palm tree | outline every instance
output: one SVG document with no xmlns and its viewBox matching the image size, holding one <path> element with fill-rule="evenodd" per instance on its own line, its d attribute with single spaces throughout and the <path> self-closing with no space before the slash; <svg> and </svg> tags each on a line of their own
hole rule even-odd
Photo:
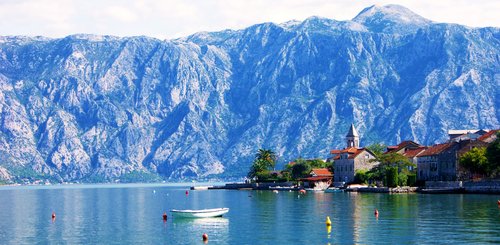
<svg viewBox="0 0 500 245">
<path fill-rule="evenodd" d="M 269 170 L 274 169 L 276 162 L 277 157 L 276 155 L 272 150 L 268 149 L 259 149 L 256 155 L 252 165 L 249 172 L 247 176 L 251 179 L 255 178 L 259 179 L 264 176 L 269 175 Z"/>
<path fill-rule="evenodd" d="M 272 169 L 274 170 L 277 158 L 276 153 L 269 149 L 259 149 L 257 153 L 256 154 L 256 161 L 260 161 L 264 163 L 264 166 L 268 169 Z"/>
</svg>

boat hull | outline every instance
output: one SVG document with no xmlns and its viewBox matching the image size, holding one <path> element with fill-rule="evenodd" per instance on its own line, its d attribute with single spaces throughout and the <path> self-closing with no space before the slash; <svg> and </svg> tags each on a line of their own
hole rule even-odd
<svg viewBox="0 0 500 245">
<path fill-rule="evenodd" d="M 216 217 L 220 217 L 227 213 L 229 210 L 229 208 L 215 208 L 217 209 L 212 209 L 192 210 L 177 210 L 175 209 L 171 210 L 172 214 L 176 217 L 181 218 L 205 218 Z"/>
</svg>

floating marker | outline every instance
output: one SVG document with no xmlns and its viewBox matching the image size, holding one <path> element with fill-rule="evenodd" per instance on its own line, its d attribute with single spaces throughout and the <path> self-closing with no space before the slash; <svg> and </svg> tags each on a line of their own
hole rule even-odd
<svg viewBox="0 0 500 245">
<path fill-rule="evenodd" d="M 329 217 L 330 216 L 327 216 L 326 221 L 327 222 L 325 222 L 327 226 L 331 226 L 331 221 Z"/>
<path fill-rule="evenodd" d="M 167 217 L 168 219 L 166 212 L 164 212 L 162 216 L 163 220 L 163 221 L 167 221 Z"/>
<path fill-rule="evenodd" d="M 202 238 L 204 242 L 207 242 L 208 240 L 208 235 L 205 233 L 203 233 Z"/>
<path fill-rule="evenodd" d="M 186 190 L 185 194 L 188 195 L 189 195 L 189 191 Z"/>
<path fill-rule="evenodd" d="M 379 211 L 376 209 L 375 208 L 374 214 L 377 218 L 379 215 Z"/>
<path fill-rule="evenodd" d="M 54 220 L 56 217 L 56 216 L 55 212 L 52 212 L 51 218 Z"/>
</svg>

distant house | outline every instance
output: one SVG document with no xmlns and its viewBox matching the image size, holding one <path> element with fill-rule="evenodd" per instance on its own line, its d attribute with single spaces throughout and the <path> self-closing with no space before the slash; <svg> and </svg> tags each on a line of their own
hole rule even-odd
<svg viewBox="0 0 500 245">
<path fill-rule="evenodd" d="M 413 141 L 409 140 L 408 141 L 404 141 L 399 144 L 396 146 L 388 146 L 387 149 L 386 153 L 398 153 L 408 158 L 409 161 L 416 165 L 417 165 L 417 156 L 418 156 L 425 151 L 428 147 L 424 146 L 421 145 Z M 409 170 L 413 170 L 413 167 L 409 167 L 408 171 Z"/>
<path fill-rule="evenodd" d="M 454 141 L 467 140 L 475 140 L 482 136 L 483 135 L 489 132 L 489 130 L 477 129 L 470 129 L 468 130 L 448 130 L 449 139 Z"/>
<path fill-rule="evenodd" d="M 335 175 L 334 180 L 336 182 L 343 182 L 348 183 L 354 181 L 355 172 L 358 170 L 369 170 L 378 165 L 378 162 L 372 162 L 371 160 L 375 159 L 375 155 L 369 150 L 365 148 L 359 148 L 359 135 L 356 130 L 352 123 L 349 131 L 346 136 L 346 143 L 347 147 L 341 150 L 335 149 L 330 151 L 331 158 L 334 162 L 334 171 Z"/>
<path fill-rule="evenodd" d="M 312 169 L 309 177 L 299 179 L 299 180 L 304 182 L 304 186 L 306 187 L 313 188 L 317 186 L 319 184 L 323 185 L 327 187 L 327 186 L 331 185 L 333 177 L 333 173 L 329 170 L 326 168 L 319 168 L 317 169 Z"/>
<path fill-rule="evenodd" d="M 430 147 L 417 156 L 417 179 L 423 181 L 433 180 L 434 181 L 455 181 L 461 179 L 467 178 L 467 174 L 459 165 L 459 157 L 474 148 L 479 147 L 486 147 L 487 143 L 482 141 L 467 139 L 469 140 L 457 141 L 452 141 L 442 144 L 437 144 Z"/>
</svg>

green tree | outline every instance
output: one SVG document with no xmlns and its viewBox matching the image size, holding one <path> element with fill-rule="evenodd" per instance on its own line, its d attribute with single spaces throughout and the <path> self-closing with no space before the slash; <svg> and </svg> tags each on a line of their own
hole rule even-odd
<svg viewBox="0 0 500 245">
<path fill-rule="evenodd" d="M 367 184 L 370 177 L 367 170 L 363 170 L 359 169 L 361 170 L 356 170 L 354 178 L 354 183 L 361 184 Z"/>
<path fill-rule="evenodd" d="M 464 154 L 459 158 L 459 162 L 461 166 L 470 171 L 473 173 L 481 174 L 483 175 L 487 175 L 491 173 L 491 167 L 486 156 L 486 148 L 484 147 L 477 147 L 479 148 L 474 148 Z"/>
<path fill-rule="evenodd" d="M 271 178 L 270 174 L 269 170 L 270 170 L 274 169 L 276 162 L 277 157 L 275 153 L 271 150 L 267 149 L 259 149 L 255 156 L 255 158 L 251 167 L 250 166 L 250 170 L 247 175 L 250 179 L 256 178 L 258 182 L 259 181 L 261 181 Z"/>
<path fill-rule="evenodd" d="M 398 168 L 394 166 L 390 166 L 386 168 L 385 181 L 385 185 L 389 187 L 395 187 L 397 186 L 399 181 L 398 180 Z"/>
<path fill-rule="evenodd" d="M 269 169 L 274 169 L 276 163 L 277 157 L 276 153 L 269 149 L 259 149 L 257 153 L 256 154 L 256 160 L 262 161 L 262 162 L 268 170 Z"/>
<path fill-rule="evenodd" d="M 377 157 L 381 156 L 385 151 L 386 151 L 387 147 L 385 144 L 381 143 L 375 143 L 365 147 L 369 150 Z"/>
<path fill-rule="evenodd" d="M 305 177 L 309 176 L 309 174 L 312 168 L 311 167 L 307 160 L 305 160 L 301 158 L 295 160 L 295 164 L 290 168 L 292 168 L 291 171 L 292 178 L 296 180 L 296 179 Z"/>
<path fill-rule="evenodd" d="M 384 181 L 386 186 L 393 187 L 399 185 L 407 185 L 407 177 L 411 172 L 409 171 L 409 167 L 415 167 L 415 164 L 411 162 L 408 158 L 398 153 L 385 153 L 387 154 L 382 154 L 376 157 L 377 158 L 370 161 L 375 162 L 379 162 L 379 165 L 369 171 L 369 172 L 374 180 L 380 180 Z M 393 171 L 396 170 L 396 173 Z"/>
<path fill-rule="evenodd" d="M 496 176 L 500 175 L 500 131 L 496 133 L 497 137 L 496 140 L 489 145 L 486 150 L 486 156 L 488 160 L 490 167 L 491 171 L 491 175 Z"/>
</svg>

